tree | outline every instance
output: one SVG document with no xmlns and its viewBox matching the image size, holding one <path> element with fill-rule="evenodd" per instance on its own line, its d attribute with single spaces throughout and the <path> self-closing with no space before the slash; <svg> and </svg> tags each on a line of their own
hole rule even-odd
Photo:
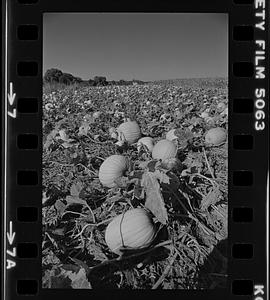
<svg viewBox="0 0 270 300">
<path fill-rule="evenodd" d="M 131 85 L 132 83 L 133 82 L 122 80 L 124 79 L 120 79 L 118 83 L 120 85 Z"/>
<path fill-rule="evenodd" d="M 108 85 L 108 83 L 106 79 L 106 77 L 100 76 L 96 76 L 95 75 L 94 80 L 96 86 L 104 86 Z"/>
<path fill-rule="evenodd" d="M 73 83 L 75 79 L 76 78 L 72 76 L 74 75 L 67 73 L 63 73 L 59 78 L 59 83 L 60 83 L 64 84 L 69 85 Z"/>
<path fill-rule="evenodd" d="M 51 83 L 54 82 L 59 82 L 59 79 L 63 74 L 61 70 L 54 68 L 52 68 L 47 70 L 44 76 L 44 81 L 47 82 Z"/>
<path fill-rule="evenodd" d="M 83 83 L 84 81 L 83 82 L 82 78 L 78 77 L 74 77 L 73 80 L 73 82 L 79 83 Z"/>
<path fill-rule="evenodd" d="M 95 86 L 95 81 L 91 79 L 89 79 L 88 82 L 89 86 Z"/>
</svg>

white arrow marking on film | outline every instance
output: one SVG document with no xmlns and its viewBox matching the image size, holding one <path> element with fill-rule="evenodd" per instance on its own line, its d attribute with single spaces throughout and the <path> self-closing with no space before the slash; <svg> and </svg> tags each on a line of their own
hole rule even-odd
<svg viewBox="0 0 270 300">
<path fill-rule="evenodd" d="M 12 231 L 12 225 L 13 225 L 12 221 L 10 221 L 9 226 L 9 232 L 7 232 L 7 238 L 9 242 L 9 243 L 11 246 L 14 240 L 15 236 L 16 233 Z"/>
<path fill-rule="evenodd" d="M 13 84 L 14 83 L 10 82 L 10 90 L 8 94 L 8 100 L 10 105 L 12 106 L 15 100 L 16 94 L 17 93 L 13 93 Z"/>
<path fill-rule="evenodd" d="M 13 112 L 8 111 L 8 115 L 13 118 L 16 118 L 16 110 L 14 107 Z"/>
</svg>

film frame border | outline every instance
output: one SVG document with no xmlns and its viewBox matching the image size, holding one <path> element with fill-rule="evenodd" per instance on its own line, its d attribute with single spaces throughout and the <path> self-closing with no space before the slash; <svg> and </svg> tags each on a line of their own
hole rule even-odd
<svg viewBox="0 0 270 300">
<path fill-rule="evenodd" d="M 6 40 L 4 46 L 6 79 L 4 85 L 5 122 L 3 126 L 5 134 L 4 141 L 9 143 L 5 145 L 4 154 L 5 163 L 4 184 L 4 263 L 5 268 L 7 258 L 12 266 L 13 257 L 17 266 L 3 274 L 8 284 L 3 290 L 7 293 L 3 299 L 13 299 L 23 296 L 22 284 L 37 293 L 36 297 L 67 295 L 67 290 L 41 290 L 40 278 L 37 274 L 41 271 L 41 250 L 39 246 L 41 242 L 41 203 L 35 199 L 41 199 L 41 170 L 36 167 L 41 166 L 42 146 L 41 124 L 42 114 L 41 108 L 42 94 L 42 12 L 182 12 L 205 12 L 209 13 L 220 12 L 229 14 L 229 168 L 228 178 L 229 182 L 229 243 L 235 248 L 230 251 L 228 290 L 222 291 L 227 299 L 237 299 L 246 292 L 246 299 L 259 298 L 260 286 L 264 284 L 265 289 L 261 299 L 269 298 L 266 276 L 269 280 L 269 260 L 266 269 L 263 249 L 269 249 L 268 241 L 269 233 L 263 227 L 262 212 L 266 212 L 269 223 L 269 204 L 263 201 L 266 195 L 268 165 L 263 161 L 255 161 L 253 157 L 267 157 L 269 146 L 267 138 L 268 124 L 268 102 L 264 108 L 266 125 L 264 132 L 255 132 L 254 125 L 256 114 L 254 88 L 265 88 L 266 94 L 265 101 L 269 95 L 269 70 L 268 66 L 269 56 L 265 52 L 265 79 L 256 79 L 255 62 L 256 40 L 264 40 L 266 50 L 270 44 L 267 39 L 269 28 L 267 22 L 264 32 L 259 31 L 255 26 L 257 21 L 255 5 L 264 1 L 237 0 L 219 3 L 219 7 L 212 1 L 205 1 L 203 4 L 193 0 L 188 3 L 175 4 L 150 1 L 147 7 L 134 3 L 130 6 L 120 0 L 117 4 L 96 3 L 88 5 L 78 0 L 75 5 L 70 1 L 59 1 L 58 5 L 39 0 L 14 0 L 13 2 L 6 0 L 4 4 Z M 207 295 L 209 300 L 217 296 L 221 297 L 216 290 L 190 291 L 176 290 L 177 295 L 186 298 Z M 34 253 L 38 253 L 40 257 L 22 259 L 18 257 L 23 243 L 27 243 Z M 245 245 L 254 249 L 249 259 L 241 259 L 233 257 Z M 247 113 L 239 102 L 252 100 L 253 107 Z M 25 181 L 27 169 L 33 181 Z M 74 294 L 88 295 L 84 291 L 76 290 Z M 265 7 L 266 21 L 269 14 L 269 5 Z M 25 143 L 26 134 L 28 137 L 28 148 L 21 145 Z M 34 245 L 38 241 L 36 250 L 30 246 L 31 241 Z M 28 134 L 37 137 L 34 143 Z M 267 243 L 262 239 L 257 239 L 267 235 Z M 24 218 L 26 214 L 32 215 L 32 219 Z M 236 146 L 241 144 L 246 143 L 250 147 Z M 255 201 L 258 197 L 262 202 Z M 250 185 L 245 185 L 247 179 Z M 253 277 L 256 269 L 256 278 Z M 247 218 L 240 217 L 244 214 Z M 19 186 L 17 180 L 21 180 Z"/>
</svg>

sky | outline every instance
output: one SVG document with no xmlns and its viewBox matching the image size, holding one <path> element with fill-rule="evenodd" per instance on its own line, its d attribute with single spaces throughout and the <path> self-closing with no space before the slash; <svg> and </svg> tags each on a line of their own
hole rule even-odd
<svg viewBox="0 0 270 300">
<path fill-rule="evenodd" d="M 87 80 L 96 76 L 104 76 L 109 80 L 130 80 L 135 79 L 147 81 L 183 78 L 218 77 L 228 77 L 228 14 L 209 14 L 166 13 L 159 14 L 151 13 L 47 13 L 43 15 L 43 73 L 50 68 L 57 68 L 62 71 Z"/>
</svg>

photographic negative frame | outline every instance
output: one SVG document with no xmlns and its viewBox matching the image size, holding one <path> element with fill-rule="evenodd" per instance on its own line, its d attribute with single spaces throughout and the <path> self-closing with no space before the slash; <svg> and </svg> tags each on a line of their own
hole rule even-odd
<svg viewBox="0 0 270 300">
<path fill-rule="evenodd" d="M 89 291 L 85 289 L 66 290 L 65 288 L 45 289 L 42 284 L 42 243 L 43 239 L 42 226 L 43 170 L 44 136 L 42 128 L 42 120 L 44 120 L 42 80 L 43 74 L 43 20 L 44 14 L 57 13 L 99 13 L 172 14 L 226 14 L 228 18 L 228 192 L 228 237 L 227 248 L 228 268 L 226 286 L 221 289 L 174 289 L 174 296 L 188 299 L 205 296 L 209 299 L 219 298 L 230 299 L 243 295 L 255 298 L 268 296 L 267 278 L 268 274 L 268 260 L 267 256 L 268 238 L 267 224 L 269 207 L 267 190 L 268 184 L 268 97 L 268 70 L 267 35 L 269 30 L 267 20 L 268 14 L 266 1 L 242 1 L 213 3 L 212 1 L 180 3 L 176 4 L 150 1 L 146 4 L 132 3 L 127 4 L 122 1 L 115 3 L 90 3 L 66 1 L 53 2 L 20 0 L 12 2 L 7 0 L 3 5 L 5 36 L 3 48 L 5 54 L 4 69 L 5 78 L 3 91 L 4 101 L 2 110 L 4 115 L 3 130 L 4 151 L 3 194 L 4 203 L 3 208 L 4 248 L 3 255 L 4 299 L 13 299 L 22 295 L 34 295 L 38 297 L 73 297 L 77 295 L 89 298 Z M 110 297 L 124 295 L 125 291 L 97 289 L 97 295 Z M 162 276 L 164 269 L 156 280 Z"/>
</svg>

